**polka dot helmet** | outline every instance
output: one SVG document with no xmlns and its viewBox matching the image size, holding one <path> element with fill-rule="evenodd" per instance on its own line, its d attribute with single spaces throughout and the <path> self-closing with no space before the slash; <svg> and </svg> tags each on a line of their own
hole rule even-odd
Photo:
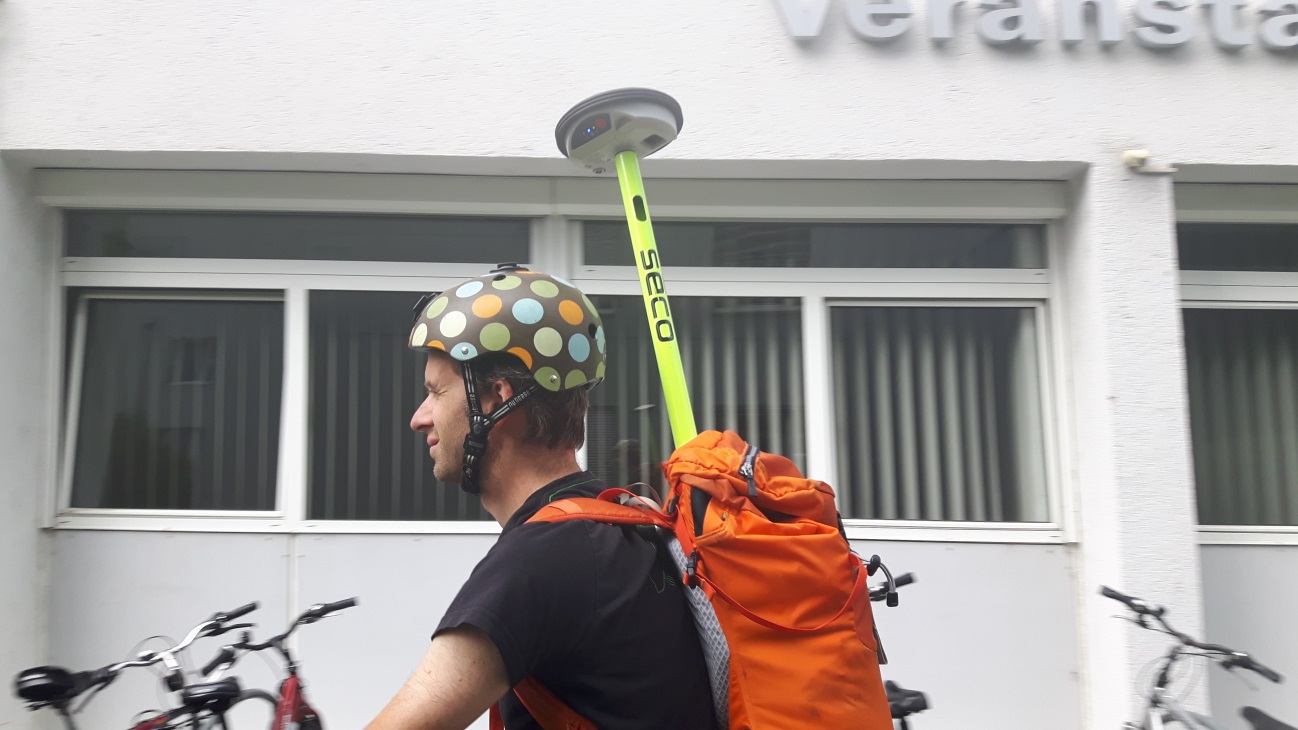
<svg viewBox="0 0 1298 730">
<path fill-rule="evenodd" d="M 425 296 L 417 305 L 409 342 L 411 349 L 443 351 L 459 361 L 469 361 L 491 352 L 505 352 L 520 359 L 541 387 L 552 392 L 597 384 L 605 376 L 605 336 L 601 319 L 594 305 L 580 290 L 564 280 L 512 264 L 502 264 L 487 275 L 470 279 L 440 293 Z"/>
</svg>

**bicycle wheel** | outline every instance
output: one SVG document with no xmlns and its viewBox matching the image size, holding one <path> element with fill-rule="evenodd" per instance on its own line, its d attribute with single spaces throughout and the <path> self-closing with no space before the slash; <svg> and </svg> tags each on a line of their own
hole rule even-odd
<svg viewBox="0 0 1298 730">
<path fill-rule="evenodd" d="M 249 700 L 260 700 L 265 702 L 269 705 L 272 718 L 278 702 L 276 697 L 262 689 L 243 690 L 238 697 L 231 705 L 231 709 Z M 197 725 L 196 730 L 230 730 L 229 722 L 223 720 L 219 721 L 214 717 L 209 716 L 202 719 Z"/>
<path fill-rule="evenodd" d="M 1165 716 L 1165 730 L 1225 730 L 1221 725 L 1211 718 L 1200 714 L 1183 710 L 1178 710 L 1174 713 L 1169 711 Z"/>
</svg>

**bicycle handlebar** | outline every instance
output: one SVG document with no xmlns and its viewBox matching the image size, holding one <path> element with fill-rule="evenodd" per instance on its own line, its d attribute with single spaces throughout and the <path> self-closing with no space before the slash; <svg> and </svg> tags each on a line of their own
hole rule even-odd
<svg viewBox="0 0 1298 730">
<path fill-rule="evenodd" d="M 1254 672 L 1274 683 L 1280 683 L 1284 680 L 1279 673 L 1260 663 L 1247 654 L 1222 645 L 1201 642 L 1173 628 L 1165 618 L 1166 608 L 1122 593 L 1106 586 L 1100 586 L 1100 594 L 1125 605 L 1140 617 L 1139 624 L 1144 628 L 1149 628 L 1144 621 L 1144 617 L 1154 618 L 1165 632 L 1175 638 L 1184 646 L 1215 654 L 1227 655 L 1219 663 L 1225 668 L 1240 667 Z"/>
<path fill-rule="evenodd" d="M 317 604 L 310 607 L 297 617 L 285 632 L 264 642 L 255 644 L 249 641 L 248 636 L 235 647 L 249 651 L 260 651 L 277 645 L 285 640 L 300 626 L 316 622 L 338 611 L 353 607 L 359 603 L 357 597 L 353 597 L 330 603 Z"/>
<path fill-rule="evenodd" d="M 122 669 L 132 667 L 149 666 L 165 660 L 190 646 L 199 638 L 217 636 L 235 628 L 250 627 L 251 624 L 230 625 L 229 622 L 258 608 L 259 603 L 255 601 L 228 612 L 216 612 L 212 617 L 196 626 L 175 646 L 167 649 L 140 653 L 135 660 L 129 660 L 96 670 L 92 673 L 106 672 L 114 675 Z"/>
<path fill-rule="evenodd" d="M 1238 666 L 1256 673 L 1267 679 L 1273 683 L 1279 684 L 1283 681 L 1283 677 L 1276 671 L 1262 664 L 1246 654 L 1239 653 L 1235 653 L 1235 655 L 1224 660 L 1222 664 L 1227 668 Z"/>
<path fill-rule="evenodd" d="M 99 691 L 114 681 L 122 670 L 133 667 L 145 667 L 164 662 L 169 668 L 169 682 L 172 674 L 179 677 L 180 666 L 174 656 L 194 643 L 198 638 L 219 635 L 235 628 L 252 626 L 249 624 L 230 624 L 229 622 L 256 609 L 259 605 L 254 602 L 228 612 L 219 612 L 190 630 L 182 641 L 167 649 L 140 652 L 136 658 L 119 662 L 96 669 L 72 673 L 58 667 L 46 667 L 34 668 L 19 675 L 19 683 L 31 671 L 37 677 L 64 677 L 66 684 L 55 682 L 51 691 L 49 681 L 33 680 L 47 688 L 43 697 L 28 696 L 20 687 L 19 695 L 31 702 L 33 708 L 53 703 L 66 703 L 91 690 Z"/>
<path fill-rule="evenodd" d="M 1162 616 L 1164 612 L 1164 608 L 1127 595 L 1106 586 L 1101 586 L 1100 591 L 1101 595 L 1122 603 L 1138 614 L 1158 618 Z"/>
<path fill-rule="evenodd" d="M 259 602 L 254 601 L 228 612 L 217 612 L 210 620 L 214 622 L 223 623 L 229 622 L 241 617 L 255 610 L 259 607 Z"/>
<path fill-rule="evenodd" d="M 299 615 L 285 632 L 260 643 L 253 643 L 251 632 L 245 631 L 237 643 L 223 646 L 216 655 L 202 667 L 201 674 L 210 680 L 214 672 L 233 666 L 240 657 L 240 653 L 257 652 L 272 648 L 279 652 L 287 662 L 288 670 L 292 675 L 296 670 L 296 663 L 286 642 L 297 627 L 316 622 L 336 612 L 358 605 L 358 599 L 353 597 L 335 602 L 313 605 Z"/>
<path fill-rule="evenodd" d="M 354 597 L 330 603 L 319 604 L 308 609 L 303 615 L 303 618 L 309 614 L 316 618 L 322 618 L 332 613 L 354 607 L 358 602 L 357 597 Z M 303 620 L 300 616 L 299 621 Z"/>
</svg>

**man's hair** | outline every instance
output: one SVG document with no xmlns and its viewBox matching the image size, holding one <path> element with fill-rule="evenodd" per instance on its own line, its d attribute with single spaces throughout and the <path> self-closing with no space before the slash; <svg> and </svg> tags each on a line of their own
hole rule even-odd
<svg viewBox="0 0 1298 730">
<path fill-rule="evenodd" d="M 585 417 L 589 403 L 588 392 L 584 386 L 555 392 L 539 388 L 518 406 L 527 417 L 527 437 L 551 449 L 564 448 L 579 449 L 585 441 Z M 506 380 L 517 394 L 537 383 L 531 373 L 517 357 L 504 353 L 491 353 L 475 359 L 473 365 L 475 384 L 480 394 L 486 392 L 494 381 Z"/>
</svg>

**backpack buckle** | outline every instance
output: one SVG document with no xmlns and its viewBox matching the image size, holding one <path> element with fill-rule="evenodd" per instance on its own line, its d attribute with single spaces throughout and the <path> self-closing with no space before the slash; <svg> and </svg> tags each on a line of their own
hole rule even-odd
<svg viewBox="0 0 1298 730">
<path fill-rule="evenodd" d="M 688 587 L 694 588 L 698 586 L 699 582 L 696 573 L 697 564 L 699 560 L 699 555 L 696 548 L 691 553 L 687 561 L 686 570 L 683 579 L 683 583 Z"/>
</svg>

